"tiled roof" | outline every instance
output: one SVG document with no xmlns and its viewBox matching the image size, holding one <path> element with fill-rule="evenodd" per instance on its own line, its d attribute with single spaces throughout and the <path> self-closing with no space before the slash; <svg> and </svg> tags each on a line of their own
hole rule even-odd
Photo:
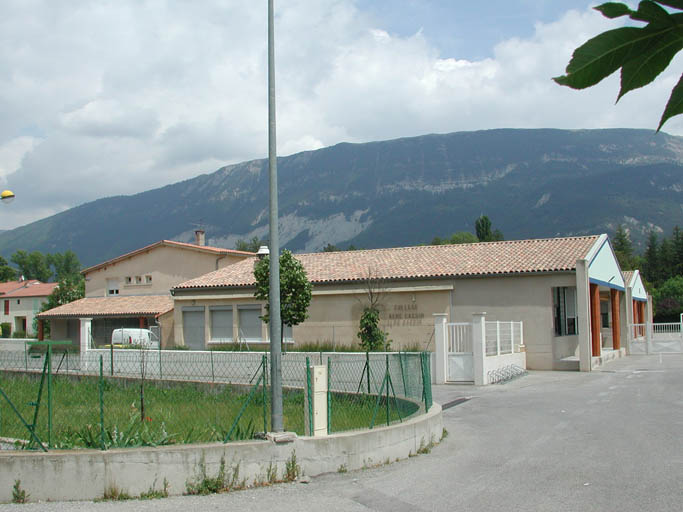
<svg viewBox="0 0 683 512">
<path fill-rule="evenodd" d="M 229 249 L 205 246 L 168 240 L 162 240 L 143 247 L 82 270 L 81 273 L 86 274 L 90 272 L 134 256 L 141 253 L 154 249 L 161 246 L 173 247 L 177 247 L 185 249 L 190 249 L 201 252 L 219 254 L 231 254 L 236 256 L 253 257 L 255 253 Z"/>
<path fill-rule="evenodd" d="M 623 276 L 625 284 L 628 286 L 630 283 L 632 279 L 635 272 L 633 271 L 622 271 Z"/>
<path fill-rule="evenodd" d="M 22 281 L 14 281 L 4 282 L 0 283 L 0 295 L 3 295 L 17 289 L 28 285 L 32 285 L 41 282 L 38 280 L 24 280 Z"/>
<path fill-rule="evenodd" d="M 160 315 L 173 309 L 173 300 L 170 295 L 155 296 L 127 296 L 83 298 L 36 315 L 39 318 L 44 319 L 70 317 L 99 317 L 122 316 L 139 316 Z"/>
<path fill-rule="evenodd" d="M 469 244 L 430 246 L 304 254 L 294 255 L 304 266 L 309 280 L 313 283 L 337 283 L 363 281 L 370 273 L 373 278 L 389 280 L 446 277 L 459 277 L 537 273 L 575 270 L 577 260 L 584 258 L 598 239 L 598 235 L 579 237 L 493 242 Z M 254 285 L 253 266 L 257 258 L 250 258 L 202 276 L 179 284 L 174 289 L 229 287 L 245 287 Z"/>
<path fill-rule="evenodd" d="M 26 281 L 26 285 L 8 292 L 1 297 L 10 297 L 14 298 L 21 297 L 48 297 L 59 283 L 44 283 L 36 281 Z"/>
</svg>

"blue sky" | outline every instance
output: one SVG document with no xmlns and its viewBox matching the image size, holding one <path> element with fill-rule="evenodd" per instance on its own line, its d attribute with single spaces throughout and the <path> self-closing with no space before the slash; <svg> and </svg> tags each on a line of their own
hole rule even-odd
<svg viewBox="0 0 683 512">
<path fill-rule="evenodd" d="M 389 32 L 402 36 L 409 36 L 422 29 L 426 38 L 439 49 L 441 57 L 453 57 L 469 59 L 480 59 L 493 56 L 493 47 L 500 42 L 513 37 L 524 38 L 532 36 L 534 32 L 534 24 L 538 22 L 548 23 L 556 20 L 569 9 L 585 10 L 586 6 L 599 4 L 585 0 L 490 0 L 485 2 L 448 0 L 358 0 L 358 7 L 366 11 L 375 19 L 377 24 L 385 27 Z"/>
<path fill-rule="evenodd" d="M 210 172 L 229 164 L 267 156 L 266 3 L 237 0 L 116 0 L 94 2 L 89 0 L 3 0 L 0 4 L 0 187 L 14 190 L 18 199 L 3 212 L 1 229 L 12 228 L 101 197 L 135 193 Z M 584 92 L 557 86 L 550 78 L 562 74 L 574 48 L 593 36 L 622 22 L 603 18 L 584 1 L 519 0 L 478 2 L 423 0 L 276 0 L 276 50 L 278 154 L 286 155 L 343 142 L 365 142 L 434 133 L 502 128 L 594 128 L 625 127 L 654 129 L 681 68 L 680 55 L 653 85 L 630 93 L 614 106 L 619 83 L 617 75 Z M 677 118 L 665 126 L 666 132 L 683 135 L 683 121 Z"/>
</svg>

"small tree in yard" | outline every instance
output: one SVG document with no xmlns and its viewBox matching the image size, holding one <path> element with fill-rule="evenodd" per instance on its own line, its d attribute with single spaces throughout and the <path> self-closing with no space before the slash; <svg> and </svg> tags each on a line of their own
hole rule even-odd
<svg viewBox="0 0 683 512">
<path fill-rule="evenodd" d="M 389 350 L 390 341 L 387 337 L 387 333 L 381 330 L 379 326 L 380 318 L 379 305 L 383 292 L 383 285 L 381 281 L 375 274 L 372 269 L 368 269 L 365 281 L 365 286 L 367 298 L 367 303 L 363 310 L 360 320 L 360 327 L 357 336 L 360 340 L 360 346 L 365 351 Z"/>
<path fill-rule="evenodd" d="M 290 251 L 284 250 L 280 256 L 280 292 L 281 328 L 285 325 L 292 327 L 301 323 L 308 317 L 307 310 L 310 304 L 312 293 L 312 286 L 308 279 L 302 264 L 295 258 Z M 264 322 L 269 323 L 269 255 L 258 261 L 254 267 L 254 274 L 256 281 L 256 287 L 255 298 L 266 301 L 266 313 L 262 318 Z M 283 340 L 283 329 L 281 329 L 281 343 Z"/>
</svg>

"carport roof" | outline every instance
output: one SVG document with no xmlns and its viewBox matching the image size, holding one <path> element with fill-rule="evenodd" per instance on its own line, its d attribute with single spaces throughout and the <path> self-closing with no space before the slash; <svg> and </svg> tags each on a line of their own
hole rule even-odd
<svg viewBox="0 0 683 512">
<path fill-rule="evenodd" d="M 585 258 L 598 239 L 598 235 L 593 236 L 507 241 L 467 244 L 411 247 L 369 250 L 330 252 L 294 255 L 305 267 L 308 278 L 312 283 L 331 283 L 362 282 L 370 277 L 374 279 L 391 280 L 449 277 L 466 277 L 575 271 L 577 260 Z M 173 290 L 212 288 L 254 287 L 255 283 L 253 269 L 256 258 L 249 258 L 213 272 L 177 285 Z"/>
<path fill-rule="evenodd" d="M 127 296 L 83 298 L 36 315 L 39 319 L 70 318 L 109 317 L 136 316 L 158 316 L 173 309 L 173 301 L 171 296 L 165 295 L 154 295 L 152 296 Z"/>
</svg>

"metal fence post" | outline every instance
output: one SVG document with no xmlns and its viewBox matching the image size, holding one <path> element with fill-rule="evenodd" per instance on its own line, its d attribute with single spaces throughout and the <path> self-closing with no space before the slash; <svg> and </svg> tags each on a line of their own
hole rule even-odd
<svg viewBox="0 0 683 512">
<path fill-rule="evenodd" d="M 215 381 L 214 365 L 213 354 L 213 349 L 211 349 L 210 352 L 211 371 L 212 379 L 212 383 L 216 382 Z"/>
<path fill-rule="evenodd" d="M 367 393 L 369 394 L 371 393 L 370 374 L 370 364 L 369 353 L 370 352 L 366 351 L 366 356 L 367 384 Z"/>
<path fill-rule="evenodd" d="M 162 366 L 162 355 L 161 344 L 161 340 L 159 340 L 159 348 L 158 352 L 159 360 L 159 379 L 161 380 L 163 379 Z"/>
<path fill-rule="evenodd" d="M 385 405 L 386 411 L 386 423 L 388 427 L 390 420 L 389 397 L 389 384 L 387 381 L 386 392 L 386 401 Z M 389 376 L 389 357 L 387 354 L 385 357 L 385 381 Z"/>
<path fill-rule="evenodd" d="M 266 390 L 267 384 L 267 358 L 265 354 L 262 357 L 262 368 L 263 386 L 262 390 L 263 412 L 263 432 L 266 433 L 267 431 L 267 394 Z"/>
<path fill-rule="evenodd" d="M 331 360 L 328 355 L 327 364 L 327 423 L 327 430 L 328 436 L 331 432 Z"/>
<path fill-rule="evenodd" d="M 100 441 L 101 449 L 105 451 L 104 434 L 104 411 L 103 388 L 104 383 L 103 378 L 103 358 L 100 354 L 99 361 L 99 396 L 100 418 Z"/>
<path fill-rule="evenodd" d="M 110 376 L 114 376 L 114 357 L 113 342 L 113 338 L 110 344 Z"/>
<path fill-rule="evenodd" d="M 48 448 L 51 448 L 52 420 L 52 369 L 51 365 L 52 347 L 49 343 L 47 347 L 48 369 L 47 381 L 48 401 Z"/>
</svg>

